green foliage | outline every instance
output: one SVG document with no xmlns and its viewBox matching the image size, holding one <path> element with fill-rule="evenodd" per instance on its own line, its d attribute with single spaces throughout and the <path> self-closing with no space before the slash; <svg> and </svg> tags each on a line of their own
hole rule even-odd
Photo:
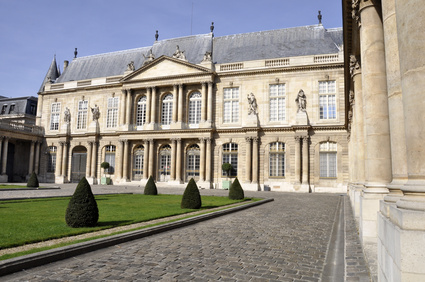
<svg viewBox="0 0 425 282">
<path fill-rule="evenodd" d="M 106 169 L 108 169 L 110 166 L 111 165 L 107 162 L 102 162 L 101 164 L 101 168 Z"/>
<path fill-rule="evenodd" d="M 184 192 L 181 203 L 181 208 L 184 209 L 200 209 L 202 205 L 201 197 L 199 191 L 199 190 L 194 179 L 192 178 L 191 178 Z"/>
<path fill-rule="evenodd" d="M 229 163 L 223 163 L 222 166 L 222 170 L 226 172 L 227 175 L 229 175 L 231 170 L 232 170 L 232 165 Z"/>
<path fill-rule="evenodd" d="M 144 191 L 144 195 L 158 195 L 158 193 L 157 188 L 152 176 L 150 176 L 146 184 Z"/>
<path fill-rule="evenodd" d="M 235 179 L 230 187 L 229 192 L 229 199 L 236 200 L 240 200 L 244 199 L 244 192 L 237 178 L 235 178 Z"/>
<path fill-rule="evenodd" d="M 39 186 L 39 182 L 36 174 L 34 173 L 36 172 L 32 172 L 32 173 L 27 183 L 27 187 L 38 188 Z"/>
<path fill-rule="evenodd" d="M 69 202 L 66 212 L 65 218 L 67 225 L 74 228 L 79 227 L 91 227 L 96 226 L 99 216 L 98 207 L 90 186 L 85 177 L 83 177 L 79 183 L 72 197 Z"/>
</svg>

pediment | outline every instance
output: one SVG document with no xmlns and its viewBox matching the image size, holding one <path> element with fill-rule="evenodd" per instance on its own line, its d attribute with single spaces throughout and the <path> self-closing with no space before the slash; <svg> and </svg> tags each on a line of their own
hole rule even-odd
<svg viewBox="0 0 425 282">
<path fill-rule="evenodd" d="M 161 56 L 163 57 L 158 58 L 152 62 L 125 76 L 122 80 L 127 82 L 162 78 L 166 78 L 184 76 L 191 76 L 202 75 L 211 73 L 211 70 L 179 59 L 172 58 L 165 56 Z"/>
</svg>

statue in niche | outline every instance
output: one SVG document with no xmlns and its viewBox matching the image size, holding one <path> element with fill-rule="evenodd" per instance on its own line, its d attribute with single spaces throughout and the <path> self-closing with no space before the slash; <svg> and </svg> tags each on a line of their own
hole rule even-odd
<svg viewBox="0 0 425 282">
<path fill-rule="evenodd" d="M 145 60 L 144 65 L 145 65 L 155 60 L 155 58 L 152 52 L 152 49 L 150 49 L 150 50 L 147 56 L 146 56 L 143 54 Z"/>
<path fill-rule="evenodd" d="M 68 107 L 67 106 L 64 112 L 64 120 L 66 124 L 69 124 L 71 120 L 71 116 L 70 111 Z"/>
<path fill-rule="evenodd" d="M 303 90 L 301 89 L 298 93 L 297 98 L 295 100 L 298 106 L 298 108 L 297 112 L 302 111 L 302 112 L 306 112 L 306 96 Z"/>
<path fill-rule="evenodd" d="M 211 62 L 212 60 L 212 52 L 208 51 L 204 54 L 203 62 Z"/>
<path fill-rule="evenodd" d="M 251 93 L 247 95 L 248 103 L 248 115 L 252 115 L 252 114 L 256 115 L 257 113 L 257 104 L 256 99 L 253 93 L 251 91 Z"/>
<path fill-rule="evenodd" d="M 99 107 L 95 104 L 96 105 L 92 108 L 91 109 L 93 116 L 93 121 L 98 121 L 98 120 L 100 116 L 100 114 Z"/>
<path fill-rule="evenodd" d="M 173 58 L 181 59 L 182 60 L 186 60 L 185 51 L 180 51 L 179 46 L 178 44 L 176 47 L 176 50 L 173 55 Z"/>
<path fill-rule="evenodd" d="M 134 71 L 135 70 L 134 61 L 131 61 L 127 66 L 127 71 Z"/>
</svg>

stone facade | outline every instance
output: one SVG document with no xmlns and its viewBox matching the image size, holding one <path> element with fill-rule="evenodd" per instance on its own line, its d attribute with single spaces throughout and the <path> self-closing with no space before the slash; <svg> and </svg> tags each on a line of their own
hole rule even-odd
<svg viewBox="0 0 425 282">
<path fill-rule="evenodd" d="M 145 182 L 151 174 L 157 182 L 186 183 L 193 177 L 201 188 L 223 188 L 223 182 L 229 178 L 221 169 L 223 162 L 229 162 L 234 166 L 229 179 L 238 178 L 246 190 L 260 190 L 310 192 L 345 192 L 348 181 L 348 151 L 346 107 L 342 45 L 342 29 L 326 29 L 319 25 L 214 38 L 213 33 L 159 41 L 148 47 L 78 58 L 66 63 L 62 75 L 55 73 L 56 62 L 52 63 L 39 94 L 39 110 L 36 123 L 46 129 L 43 150 L 50 153 L 41 156 L 40 178 L 58 183 L 78 181 L 84 175 L 92 183 L 100 183 L 104 172 L 99 165 L 106 160 L 113 165 L 107 174 L 116 183 L 132 181 Z M 277 44 L 286 44 L 286 50 L 280 49 Z M 260 43 L 267 39 L 272 43 L 267 45 Z M 298 99 L 301 89 L 305 96 Z"/>
<path fill-rule="evenodd" d="M 425 9 L 421 1 L 409 1 L 387 0 L 378 1 L 360 0 L 347 0 L 343 2 L 344 18 L 344 32 L 346 75 L 346 97 L 352 96 L 352 102 L 349 110 L 352 114 L 349 127 L 351 131 L 350 148 L 350 177 L 349 192 L 359 225 L 360 234 L 366 254 L 371 262 L 377 261 L 377 268 L 372 267 L 379 281 L 425 281 L 424 261 L 425 253 L 425 167 L 423 163 L 425 156 L 425 148 L 422 140 L 425 135 L 423 123 L 425 119 L 423 91 L 424 87 L 425 61 L 421 47 L 425 42 L 423 13 Z"/>
</svg>

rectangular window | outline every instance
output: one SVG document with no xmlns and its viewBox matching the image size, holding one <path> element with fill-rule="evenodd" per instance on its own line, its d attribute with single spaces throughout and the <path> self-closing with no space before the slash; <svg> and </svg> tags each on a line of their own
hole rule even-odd
<svg viewBox="0 0 425 282">
<path fill-rule="evenodd" d="M 115 168 L 115 158 L 116 146 L 112 145 L 108 145 L 107 147 L 106 145 L 105 156 L 105 162 L 108 162 L 109 164 L 109 168 L 107 169 L 107 173 L 110 174 L 114 174 Z"/>
<path fill-rule="evenodd" d="M 49 149 L 48 157 L 47 172 L 53 173 L 55 172 L 56 162 L 56 157 L 57 147 L 55 146 L 50 146 Z"/>
<path fill-rule="evenodd" d="M 59 128 L 59 122 L 61 106 L 61 103 L 57 102 L 56 103 L 52 103 L 51 108 L 51 113 L 50 126 L 50 130 L 58 130 Z"/>
<path fill-rule="evenodd" d="M 0 115 L 1 114 L 2 115 L 6 113 L 6 111 L 7 105 L 3 105 L 1 111 Z"/>
<path fill-rule="evenodd" d="M 9 114 L 14 113 L 15 107 L 15 106 L 16 105 L 12 104 L 9 109 Z"/>
<path fill-rule="evenodd" d="M 320 119 L 336 119 L 336 81 L 320 81 L 319 84 L 319 99 L 320 115 Z"/>
<path fill-rule="evenodd" d="M 330 142 L 320 143 L 320 155 L 319 159 L 320 167 L 320 177 L 327 178 L 336 178 L 337 176 L 337 144 L 335 143 Z"/>
<path fill-rule="evenodd" d="M 110 97 L 109 99 L 108 97 L 107 110 L 107 119 L 106 124 L 107 128 L 112 128 L 117 126 L 118 116 L 118 106 L 119 102 L 118 97 Z"/>
<path fill-rule="evenodd" d="M 222 161 L 223 165 L 225 163 L 230 163 L 232 166 L 232 168 L 229 176 L 233 177 L 237 176 L 238 156 L 238 145 L 234 143 L 228 143 L 223 145 Z M 223 176 L 227 176 L 225 171 L 223 171 Z"/>
<path fill-rule="evenodd" d="M 225 88 L 224 91 L 224 115 L 223 117 L 224 123 L 234 123 L 239 121 L 239 88 Z"/>
<path fill-rule="evenodd" d="M 281 142 L 278 142 L 270 144 L 270 149 L 269 162 L 270 166 L 269 171 L 269 176 L 272 177 L 284 177 L 285 175 L 285 144 Z"/>
<path fill-rule="evenodd" d="M 87 127 L 87 115 L 88 105 L 88 101 L 79 101 L 78 105 L 77 122 L 77 129 L 83 129 Z"/>
<path fill-rule="evenodd" d="M 269 91 L 270 105 L 270 121 L 285 121 L 286 105 L 285 95 L 286 89 L 285 84 L 277 84 L 275 85 L 270 85 Z"/>
</svg>

